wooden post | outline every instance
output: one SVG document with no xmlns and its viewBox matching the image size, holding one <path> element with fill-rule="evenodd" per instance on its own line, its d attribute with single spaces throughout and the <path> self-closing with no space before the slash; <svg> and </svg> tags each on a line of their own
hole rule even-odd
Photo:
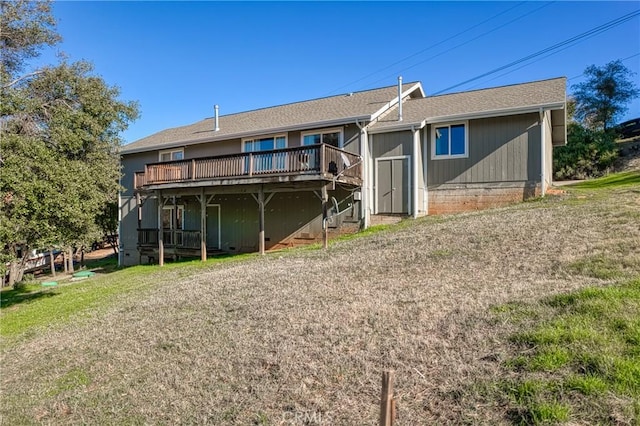
<svg viewBox="0 0 640 426">
<path fill-rule="evenodd" d="M 326 249 L 328 248 L 328 197 L 327 188 L 324 184 L 321 189 L 322 207 L 322 228 L 323 248 Z"/>
<path fill-rule="evenodd" d="M 207 202 L 204 190 L 202 187 L 200 196 L 201 206 L 201 261 L 205 262 L 207 259 L 206 234 L 207 234 L 206 217 L 206 210 Z"/>
<path fill-rule="evenodd" d="M 263 187 L 261 187 L 258 194 L 259 214 L 259 251 L 260 255 L 265 255 L 265 234 L 264 227 L 265 229 L 264 210 L 265 205 L 264 198 L 264 191 Z"/>
<path fill-rule="evenodd" d="M 158 248 L 159 266 L 164 266 L 164 253 L 163 232 L 162 214 L 163 208 L 163 202 L 162 198 L 161 191 L 158 191 L 157 195 L 158 203 Z"/>
<path fill-rule="evenodd" d="M 395 415 L 395 402 L 393 398 L 394 374 L 395 376 L 394 370 L 384 371 L 382 377 L 382 387 L 380 409 L 380 419 L 379 426 L 393 426 Z"/>
<path fill-rule="evenodd" d="M 196 172 L 195 174 L 196 167 L 196 163 L 195 159 L 192 159 L 191 166 L 191 180 L 195 180 L 196 178 Z"/>
<path fill-rule="evenodd" d="M 327 170 L 327 166 L 325 164 L 325 145 L 321 144 L 319 148 L 320 149 L 319 158 L 319 170 L 320 174 L 324 174 Z"/>
</svg>

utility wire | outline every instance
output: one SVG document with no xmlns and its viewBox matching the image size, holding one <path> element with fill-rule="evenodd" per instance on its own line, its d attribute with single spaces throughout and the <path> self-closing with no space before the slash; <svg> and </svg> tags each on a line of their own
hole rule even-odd
<svg viewBox="0 0 640 426">
<path fill-rule="evenodd" d="M 554 55 L 568 49 L 581 42 L 596 36 L 599 34 L 593 34 L 581 40 L 575 42 L 554 52 L 548 54 L 538 59 L 520 66 L 512 70 L 508 71 L 490 79 L 484 81 L 468 88 L 467 90 L 471 90 L 476 88 L 489 82 L 505 76 L 539 61 Z M 623 59 L 620 61 L 624 61 L 634 57 L 640 55 L 640 53 Z M 580 74 L 579 76 L 573 77 L 567 80 L 568 81 L 581 76 L 584 74 Z"/>
<path fill-rule="evenodd" d="M 478 39 L 496 31 L 510 24 L 536 12 L 554 3 L 555 2 L 549 2 L 531 11 L 517 17 L 503 24 L 492 29 L 473 38 L 448 49 L 414 64 L 403 69 L 398 72 L 406 71 L 415 67 L 452 51 L 458 48 L 468 44 Z M 379 82 L 386 80 L 395 74 L 391 74 L 383 77 L 371 83 L 372 86 Z"/>
<path fill-rule="evenodd" d="M 640 52 L 633 55 L 627 57 L 620 60 L 622 62 L 624 62 L 635 57 L 640 56 Z M 581 74 L 570 78 L 566 81 L 570 81 L 583 76 L 585 74 L 583 73 Z"/>
<path fill-rule="evenodd" d="M 423 53 L 472 30 L 500 16 L 505 14 L 518 7 L 528 2 L 524 1 L 493 16 L 458 33 L 432 45 L 399 60 L 387 66 L 349 83 L 339 87 L 326 94 L 329 95 L 340 91 L 340 90 L 362 81 L 372 76 L 382 72 Z"/>
<path fill-rule="evenodd" d="M 497 68 L 470 79 L 434 93 L 434 95 L 441 94 L 450 90 L 469 83 L 527 61 L 582 39 L 602 33 L 632 19 L 640 14 L 640 10 L 637 10 L 628 14 L 608 22 L 576 36 L 532 54 L 512 62 L 508 64 Z"/>
</svg>

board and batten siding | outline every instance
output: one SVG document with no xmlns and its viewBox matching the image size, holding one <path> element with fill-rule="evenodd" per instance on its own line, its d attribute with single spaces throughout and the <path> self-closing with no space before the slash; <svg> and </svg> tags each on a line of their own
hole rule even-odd
<svg viewBox="0 0 640 426">
<path fill-rule="evenodd" d="M 400 131 L 402 132 L 383 133 L 370 135 L 370 147 L 373 159 L 379 158 L 402 156 L 411 156 L 413 147 L 413 136 L 411 131 Z"/>
<path fill-rule="evenodd" d="M 427 182 L 429 188 L 444 184 L 457 184 L 514 183 L 535 182 L 540 180 L 540 161 L 541 157 L 539 115 L 536 113 L 474 120 L 470 120 L 468 132 L 469 154 L 468 158 L 448 159 L 432 159 L 431 124 L 427 130 L 427 159 Z"/>
</svg>

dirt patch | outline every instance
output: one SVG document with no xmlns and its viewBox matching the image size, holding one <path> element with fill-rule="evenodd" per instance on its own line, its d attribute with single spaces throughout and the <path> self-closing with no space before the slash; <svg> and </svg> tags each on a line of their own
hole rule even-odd
<svg viewBox="0 0 640 426">
<path fill-rule="evenodd" d="M 98 260 L 106 258 L 110 256 L 115 256 L 114 252 L 112 248 L 103 248 L 105 249 L 100 249 L 88 252 L 84 254 L 85 261 L 90 260 Z"/>
</svg>

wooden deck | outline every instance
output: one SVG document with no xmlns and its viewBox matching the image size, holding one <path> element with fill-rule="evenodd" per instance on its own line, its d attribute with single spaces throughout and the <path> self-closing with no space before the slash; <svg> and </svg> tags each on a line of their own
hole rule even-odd
<svg viewBox="0 0 640 426">
<path fill-rule="evenodd" d="M 134 176 L 134 186 L 135 190 L 160 189 L 168 184 L 180 184 L 191 186 L 210 181 L 222 181 L 228 184 L 254 183 L 261 180 L 270 181 L 275 177 L 279 180 L 337 180 L 355 185 L 362 185 L 362 166 L 361 159 L 358 155 L 324 144 L 257 152 L 199 158 L 168 162 L 147 164 L 144 171 L 136 172 Z"/>
</svg>

